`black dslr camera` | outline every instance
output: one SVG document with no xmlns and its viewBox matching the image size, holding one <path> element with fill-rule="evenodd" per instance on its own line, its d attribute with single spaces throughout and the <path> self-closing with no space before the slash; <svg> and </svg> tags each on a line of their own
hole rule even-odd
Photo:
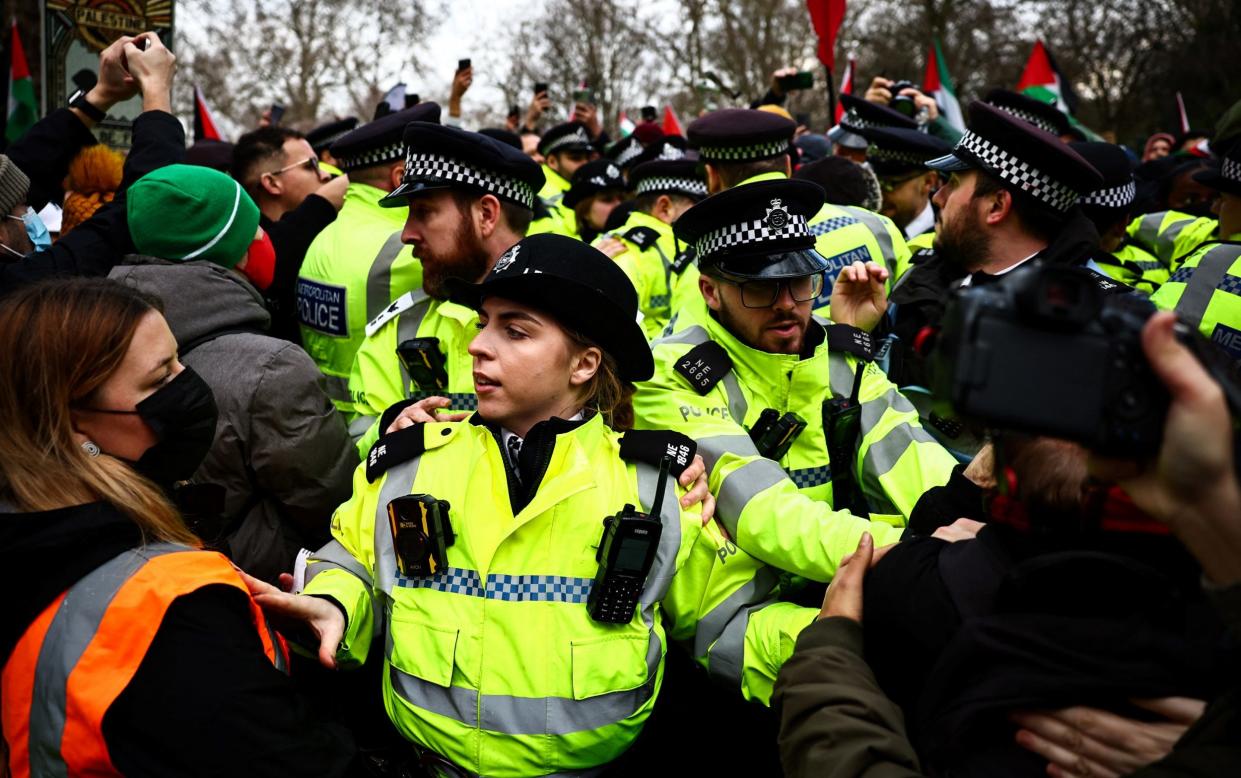
<svg viewBox="0 0 1241 778">
<path fill-rule="evenodd" d="M 1096 275 L 1082 268 L 1044 265 L 1033 261 L 994 283 L 964 290 L 949 302 L 931 362 L 932 385 L 939 408 L 949 405 L 957 417 L 995 427 L 1071 439 L 1099 453 L 1135 457 L 1154 454 L 1160 446 L 1169 397 L 1147 363 L 1140 341 L 1142 327 L 1156 309 L 1145 299 L 1133 295 L 1109 294 Z M 1181 338 L 1226 388 L 1239 386 L 1216 350 L 1196 333 L 1185 330 Z"/>
<path fill-rule="evenodd" d="M 906 88 L 921 89 L 915 84 L 906 80 L 897 80 L 888 88 L 892 97 L 888 107 L 912 119 L 917 112 L 917 107 L 913 97 L 898 94 Z"/>
</svg>

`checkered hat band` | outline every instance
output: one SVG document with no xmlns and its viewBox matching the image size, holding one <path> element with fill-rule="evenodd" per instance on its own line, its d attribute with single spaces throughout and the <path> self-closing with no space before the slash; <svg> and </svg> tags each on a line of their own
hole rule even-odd
<svg viewBox="0 0 1241 778">
<path fill-rule="evenodd" d="M 379 148 L 366 149 L 354 154 L 343 155 L 340 159 L 342 170 L 355 170 L 398 160 L 403 156 L 403 144 L 398 141 Z"/>
<path fill-rule="evenodd" d="M 1116 209 L 1128 207 L 1134 200 L 1136 195 L 1136 188 L 1134 180 L 1123 185 L 1107 189 L 1097 190 L 1082 197 L 1080 202 L 1084 205 L 1092 205 Z"/>
<path fill-rule="evenodd" d="M 1058 130 L 1055 126 L 1042 116 L 1005 105 L 995 105 L 994 107 L 1006 113 L 1033 125 L 1043 130 L 1053 134 L 1058 134 Z"/>
<path fill-rule="evenodd" d="M 969 152 L 991 171 L 1004 181 L 1058 211 L 1068 211 L 1079 201 L 1078 193 L 982 137 L 967 131 L 959 141 L 956 148 Z"/>
<path fill-rule="evenodd" d="M 898 150 L 886 149 L 872 144 L 868 150 L 868 156 L 877 162 L 900 163 L 918 166 L 923 164 L 933 155 L 920 154 L 913 152 Z"/>
<path fill-rule="evenodd" d="M 842 118 L 840 124 L 847 129 L 867 129 L 873 127 L 880 127 L 885 126 L 879 123 L 868 121 L 862 118 L 856 109 L 849 109 Z"/>
<path fill-rule="evenodd" d="M 776 156 L 787 151 L 789 145 L 789 141 L 782 139 L 745 146 L 704 146 L 699 148 L 700 158 L 707 161 L 745 161 L 763 159 Z"/>
<path fill-rule="evenodd" d="M 768 224 L 767 218 L 727 226 L 703 236 L 695 245 L 697 256 L 704 257 L 725 249 L 745 245 L 810 236 L 806 219 L 802 216 L 790 214 L 784 227 L 774 228 Z"/>
<path fill-rule="evenodd" d="M 656 191 L 662 192 L 671 191 L 683 192 L 692 196 L 705 197 L 707 193 L 706 184 L 699 180 L 687 178 L 659 177 L 657 176 L 643 179 L 637 183 L 635 190 L 638 195 Z"/>
<path fill-rule="evenodd" d="M 1221 167 L 1221 172 L 1224 178 L 1236 182 L 1241 183 L 1241 161 L 1228 158 L 1224 158 Z"/>
<path fill-rule="evenodd" d="M 616 156 L 615 162 L 620 166 L 624 166 L 643 153 L 644 149 L 639 143 L 635 142 Z"/>
<path fill-rule="evenodd" d="M 404 179 L 411 182 L 426 179 L 459 183 L 479 188 L 498 197 L 519 203 L 533 209 L 535 194 L 531 187 L 523 181 L 495 172 L 482 170 L 453 159 L 433 154 L 412 152 L 407 155 Z"/>
<path fill-rule="evenodd" d="M 542 153 L 545 155 L 553 153 L 562 148 L 570 145 L 583 146 L 590 146 L 591 144 L 589 137 L 587 137 L 584 131 L 578 131 L 558 138 L 548 143 L 545 149 Z"/>
</svg>

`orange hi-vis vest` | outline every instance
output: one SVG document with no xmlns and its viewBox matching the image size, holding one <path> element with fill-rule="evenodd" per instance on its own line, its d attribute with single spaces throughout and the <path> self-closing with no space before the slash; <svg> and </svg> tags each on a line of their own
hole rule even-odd
<svg viewBox="0 0 1241 778">
<path fill-rule="evenodd" d="M 2 680 L 3 728 L 12 776 L 117 776 L 101 730 L 105 713 L 134 677 L 169 608 L 177 598 L 210 585 L 228 584 L 250 595 L 242 579 L 224 555 L 167 543 L 155 543 L 123 552 L 89 573 L 51 603 L 24 632 L 4 667 Z M 287 670 L 288 654 L 282 638 L 269 626 L 257 604 L 248 599 L 264 652 L 279 670 Z"/>
</svg>

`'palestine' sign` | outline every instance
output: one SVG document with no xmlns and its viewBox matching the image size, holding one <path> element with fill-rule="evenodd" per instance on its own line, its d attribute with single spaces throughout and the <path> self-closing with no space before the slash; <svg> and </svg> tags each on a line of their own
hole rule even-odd
<svg viewBox="0 0 1241 778">
<path fill-rule="evenodd" d="M 165 45 L 172 49 L 173 0 L 44 0 L 43 64 L 45 105 L 49 111 L 65 105 L 69 97 L 80 88 L 87 92 L 95 82 L 100 52 L 122 35 L 134 35 L 146 31 L 155 31 Z M 129 148 L 132 122 L 141 111 L 141 96 L 136 96 L 111 108 L 106 120 L 95 128 L 95 133 L 101 142 L 113 147 Z"/>
</svg>

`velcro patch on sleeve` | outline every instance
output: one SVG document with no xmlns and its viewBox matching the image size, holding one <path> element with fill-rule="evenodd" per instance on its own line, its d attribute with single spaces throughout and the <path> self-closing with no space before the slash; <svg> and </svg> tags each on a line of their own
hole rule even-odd
<svg viewBox="0 0 1241 778">
<path fill-rule="evenodd" d="M 833 324 L 827 328 L 827 338 L 829 349 L 834 351 L 850 353 L 862 359 L 869 360 L 873 359 L 875 348 L 870 332 L 845 324 Z"/>
<path fill-rule="evenodd" d="M 701 395 L 707 394 L 732 368 L 732 361 L 723 347 L 713 341 L 707 341 L 689 350 L 675 365 L 673 369 L 689 381 L 690 385 Z"/>
<path fill-rule="evenodd" d="M 620 456 L 627 461 L 641 462 L 655 467 L 659 467 L 664 457 L 669 457 L 671 461 L 670 471 L 675 477 L 679 477 L 693 460 L 696 453 L 697 444 L 693 439 L 679 432 L 662 430 L 629 430 L 620 438 Z"/>
</svg>

